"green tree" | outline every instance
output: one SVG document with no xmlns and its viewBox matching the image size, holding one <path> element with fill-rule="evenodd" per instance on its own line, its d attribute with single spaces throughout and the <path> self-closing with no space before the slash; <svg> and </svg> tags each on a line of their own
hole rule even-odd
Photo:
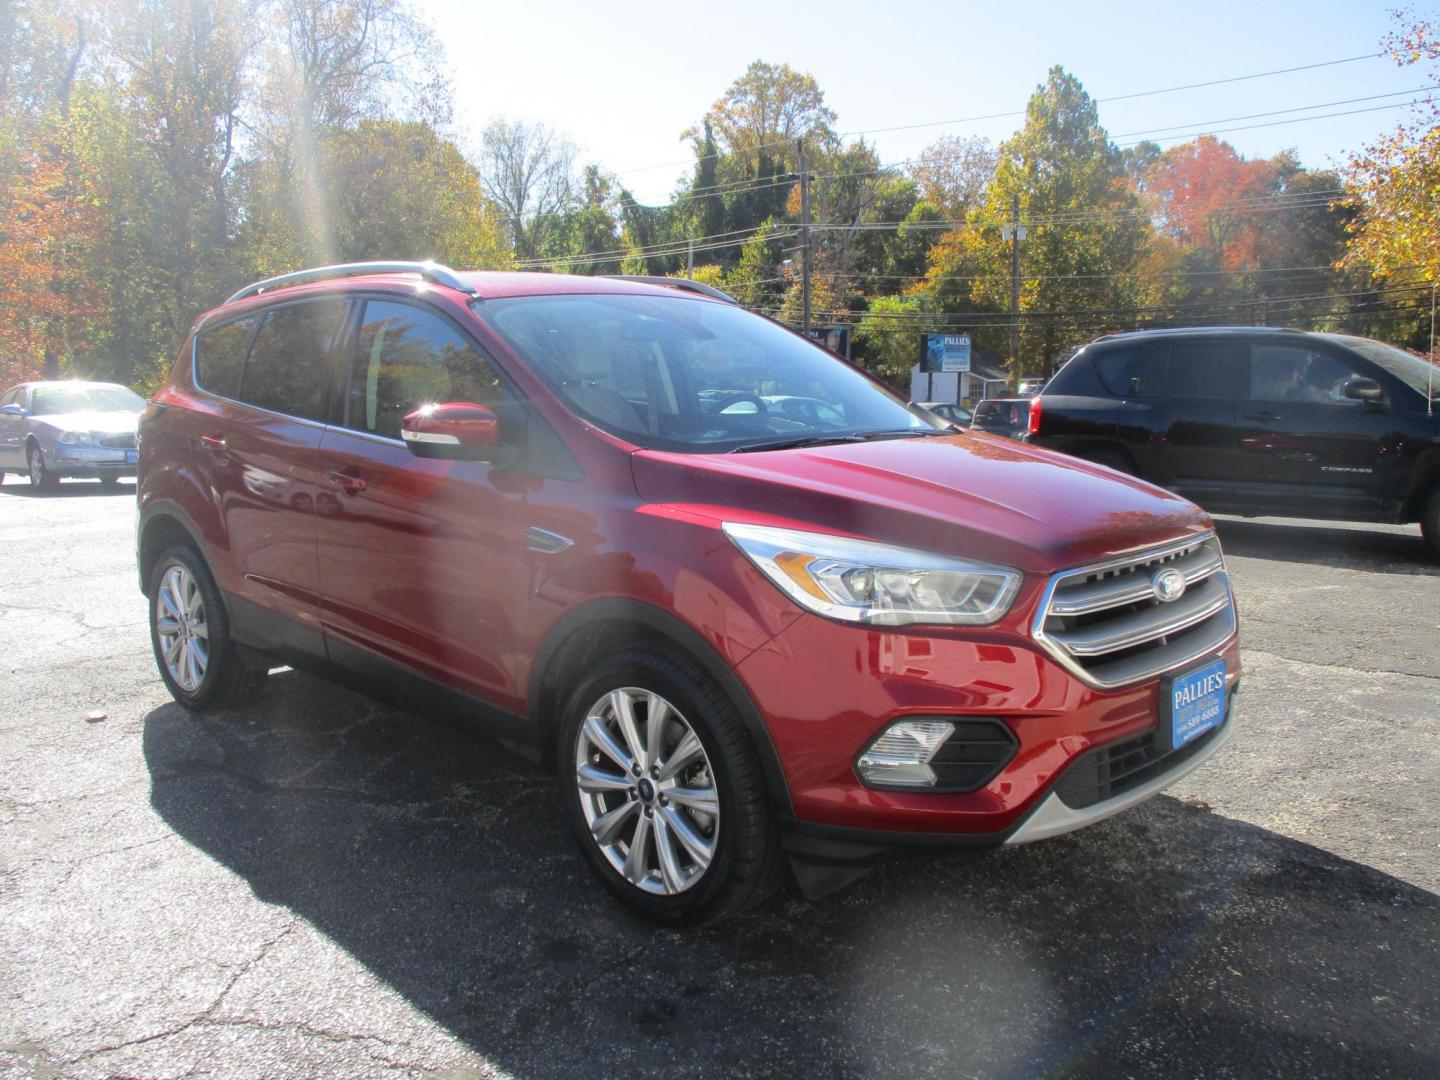
<svg viewBox="0 0 1440 1080">
<path fill-rule="evenodd" d="M 1008 310 L 1011 250 L 1002 230 L 1010 221 L 1012 200 L 1018 197 L 1021 221 L 1028 231 L 1021 248 L 1021 345 L 1017 373 L 1043 375 L 1053 370 L 1072 346 L 1093 336 L 1098 320 L 1127 317 L 1098 314 L 1134 307 L 1139 292 L 1135 271 L 1146 249 L 1148 233 L 1145 212 L 1125 172 L 1125 161 L 1100 124 L 1095 103 L 1076 78 L 1057 66 L 1029 99 L 1024 127 L 1000 147 L 995 177 L 981 204 L 971 212 L 956 247 L 977 272 L 971 286 L 972 299 L 985 309 Z M 990 328 L 975 332 L 982 345 L 1003 355 L 1008 351 L 1006 330 Z"/>
</svg>

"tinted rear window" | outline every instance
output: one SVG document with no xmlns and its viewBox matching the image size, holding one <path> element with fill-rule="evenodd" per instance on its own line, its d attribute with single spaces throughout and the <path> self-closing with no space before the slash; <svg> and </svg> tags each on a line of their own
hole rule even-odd
<svg viewBox="0 0 1440 1080">
<path fill-rule="evenodd" d="M 1238 396 L 1244 377 L 1244 346 L 1234 342 L 1194 341 L 1171 345 L 1165 396 L 1172 398 L 1229 400 Z"/>
<path fill-rule="evenodd" d="M 245 368 L 239 399 L 270 411 L 323 421 L 325 393 L 328 382 L 330 352 L 341 328 L 346 305 L 343 300 L 327 299 L 289 304 L 269 311 L 257 334 Z"/>
<path fill-rule="evenodd" d="M 195 362 L 197 383 L 204 389 L 224 397 L 236 398 L 239 390 L 246 352 L 257 318 L 252 316 L 205 330 L 197 337 Z"/>
<path fill-rule="evenodd" d="M 1115 397 L 1158 397 L 1165 383 L 1168 351 L 1164 345 L 1131 345 L 1112 349 L 1096 357 L 1094 363 L 1096 371 L 1107 390 Z"/>
</svg>

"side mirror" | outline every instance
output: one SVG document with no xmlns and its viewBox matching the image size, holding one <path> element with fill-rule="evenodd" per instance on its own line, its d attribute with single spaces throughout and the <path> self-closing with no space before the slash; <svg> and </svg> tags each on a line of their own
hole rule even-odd
<svg viewBox="0 0 1440 1080">
<path fill-rule="evenodd" d="M 416 456 L 435 459 L 477 461 L 493 461 L 502 456 L 505 450 L 501 443 L 501 427 L 499 417 L 488 407 L 470 403 L 446 403 L 425 406 L 406 416 L 402 423 L 401 435 L 409 449 Z"/>
<path fill-rule="evenodd" d="M 1374 379 L 1356 376 L 1345 383 L 1342 391 L 1345 398 L 1374 403 L 1380 402 L 1384 396 L 1382 387 Z"/>
<path fill-rule="evenodd" d="M 0 413 L 7 416 L 24 417 L 27 411 L 20 405 L 16 403 L 10 403 L 0 408 Z"/>
</svg>

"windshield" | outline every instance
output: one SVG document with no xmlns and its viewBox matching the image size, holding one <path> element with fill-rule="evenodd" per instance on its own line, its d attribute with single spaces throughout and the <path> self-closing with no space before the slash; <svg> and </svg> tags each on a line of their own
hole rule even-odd
<svg viewBox="0 0 1440 1080">
<path fill-rule="evenodd" d="M 1422 357 L 1393 346 L 1370 339 L 1340 335 L 1326 335 L 1373 362 L 1423 395 L 1429 393 L 1440 396 L 1440 367 Z"/>
<path fill-rule="evenodd" d="M 31 395 L 31 415 L 39 416 L 88 411 L 110 411 L 139 412 L 144 408 L 145 400 L 127 389 L 117 386 L 36 388 Z"/>
<path fill-rule="evenodd" d="M 722 452 L 885 433 L 938 433 L 941 428 L 835 357 L 777 325 L 737 307 L 679 297 L 628 295 L 552 295 L 489 300 L 475 306 L 477 312 L 579 414 L 607 431 L 644 447 L 696 452 Z"/>
</svg>

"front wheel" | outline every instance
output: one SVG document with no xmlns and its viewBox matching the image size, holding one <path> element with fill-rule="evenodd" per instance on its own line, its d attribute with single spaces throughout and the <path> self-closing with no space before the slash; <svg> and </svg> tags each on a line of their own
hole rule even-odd
<svg viewBox="0 0 1440 1080">
<path fill-rule="evenodd" d="M 779 849 L 759 761 L 732 703 L 701 667 L 685 657 L 662 649 L 639 648 L 613 656 L 591 671 L 570 694 L 558 745 L 558 769 L 572 827 L 585 857 L 606 886 L 635 912 L 657 921 L 695 923 L 713 921 L 765 899 L 778 883 Z"/>
<path fill-rule="evenodd" d="M 41 490 L 51 490 L 56 486 L 57 480 L 45 465 L 43 453 L 39 447 L 32 444 L 27 450 L 27 470 L 29 482 L 34 489 Z"/>
<path fill-rule="evenodd" d="M 150 576 L 150 625 L 152 646 L 160 674 L 172 696 L 184 707 L 198 711 L 239 707 L 255 696 L 266 673 L 250 668 L 229 635 L 228 619 L 219 590 L 200 556 L 189 545 L 176 544 L 162 553 Z"/>
<path fill-rule="evenodd" d="M 1436 558 L 1440 558 L 1440 486 L 1437 486 L 1430 494 L 1423 506 L 1420 525 L 1423 538 Z"/>
</svg>

